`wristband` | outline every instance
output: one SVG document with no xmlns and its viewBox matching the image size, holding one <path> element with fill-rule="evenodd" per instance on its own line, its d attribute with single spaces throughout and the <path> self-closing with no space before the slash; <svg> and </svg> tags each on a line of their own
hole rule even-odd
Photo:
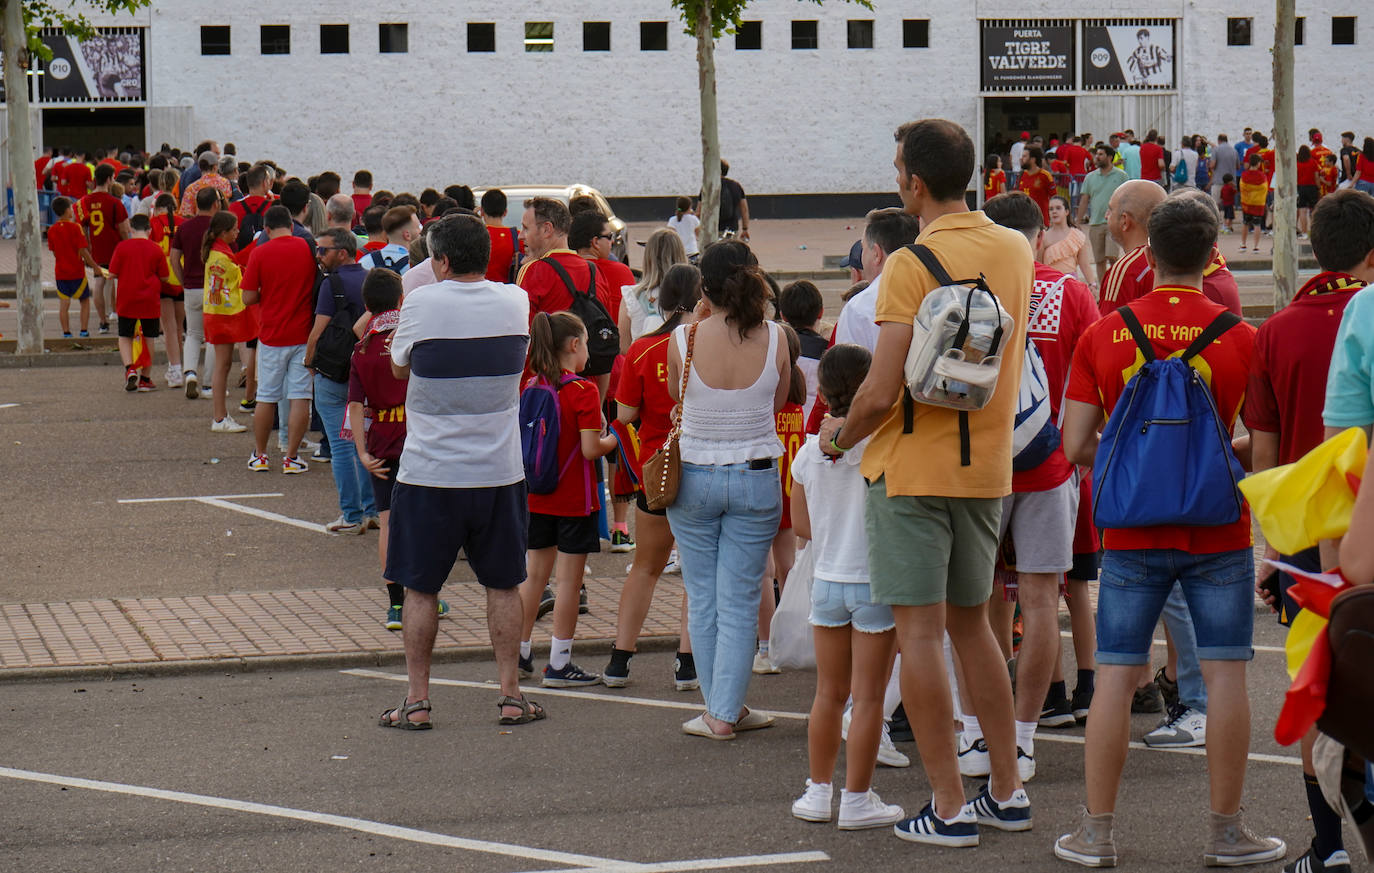
<svg viewBox="0 0 1374 873">
<path fill-rule="evenodd" d="M 848 450 L 840 446 L 839 447 L 837 440 L 842 430 L 842 426 L 837 428 L 830 441 L 830 447 L 838 454 L 842 454 Z"/>
</svg>

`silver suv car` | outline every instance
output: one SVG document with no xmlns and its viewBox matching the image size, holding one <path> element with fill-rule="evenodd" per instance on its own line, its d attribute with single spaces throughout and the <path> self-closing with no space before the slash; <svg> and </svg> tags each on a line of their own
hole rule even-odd
<svg viewBox="0 0 1374 873">
<path fill-rule="evenodd" d="M 628 263 L 629 232 L 625 222 L 616 217 L 607 200 L 597 189 L 581 184 L 564 185 L 503 185 L 497 186 L 508 198 L 507 223 L 518 227 L 527 200 L 536 197 L 544 197 L 559 200 L 566 204 L 576 197 L 589 197 L 596 201 L 601 212 L 606 215 L 615 235 L 612 241 L 612 255 L 623 263 Z M 487 188 L 474 190 L 475 196 L 479 202 Z"/>
</svg>

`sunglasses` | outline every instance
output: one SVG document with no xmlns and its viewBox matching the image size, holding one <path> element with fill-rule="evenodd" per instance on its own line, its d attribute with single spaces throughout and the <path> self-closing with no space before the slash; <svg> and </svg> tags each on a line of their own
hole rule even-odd
<svg viewBox="0 0 1374 873">
<path fill-rule="evenodd" d="M 614 240 L 614 234 L 600 234 L 594 237 L 595 239 Z"/>
</svg>

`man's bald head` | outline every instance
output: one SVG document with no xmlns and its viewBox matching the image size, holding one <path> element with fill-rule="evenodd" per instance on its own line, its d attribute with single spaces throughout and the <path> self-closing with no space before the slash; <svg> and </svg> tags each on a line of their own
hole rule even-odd
<svg viewBox="0 0 1374 873">
<path fill-rule="evenodd" d="M 1156 206 L 1166 198 L 1166 193 L 1159 185 L 1151 181 L 1138 179 L 1128 181 L 1119 186 L 1111 197 L 1106 218 L 1108 231 L 1125 252 L 1145 244 L 1148 240 L 1147 226 L 1150 214 Z"/>
</svg>

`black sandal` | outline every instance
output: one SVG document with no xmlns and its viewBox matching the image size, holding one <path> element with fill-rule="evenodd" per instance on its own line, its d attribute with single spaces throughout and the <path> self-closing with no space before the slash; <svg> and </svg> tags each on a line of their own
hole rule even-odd
<svg viewBox="0 0 1374 873">
<path fill-rule="evenodd" d="M 379 721 L 380 726 L 412 731 L 429 730 L 434 726 L 428 720 L 421 722 L 410 721 L 409 714 L 421 711 L 430 712 L 432 708 L 428 698 L 411 703 L 404 699 L 401 705 L 383 712 Z"/>
<path fill-rule="evenodd" d="M 519 698 L 504 696 L 499 699 L 497 705 L 499 710 L 507 706 L 516 707 L 522 710 L 521 715 L 517 716 L 500 715 L 498 722 L 501 725 L 519 725 L 547 718 L 545 710 L 536 702 L 526 699 L 523 695 Z"/>
</svg>

